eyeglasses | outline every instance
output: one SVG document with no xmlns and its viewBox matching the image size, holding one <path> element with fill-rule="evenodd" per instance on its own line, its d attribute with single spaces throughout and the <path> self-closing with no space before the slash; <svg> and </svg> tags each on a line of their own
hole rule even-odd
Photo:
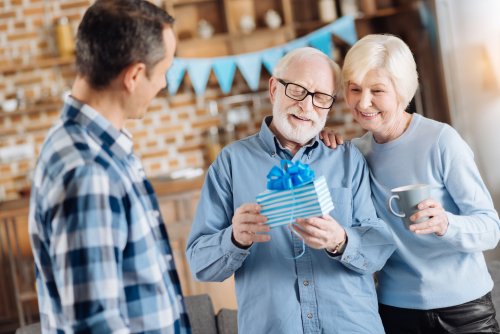
<svg viewBox="0 0 500 334">
<path fill-rule="evenodd" d="M 284 80 L 277 78 L 277 81 L 285 86 L 285 95 L 290 98 L 297 101 L 301 101 L 305 99 L 308 95 L 312 95 L 312 102 L 313 106 L 323 109 L 330 109 L 336 100 L 336 96 L 329 95 L 325 93 L 315 92 L 310 92 L 305 88 L 299 85 L 294 83 L 286 82 Z"/>
</svg>

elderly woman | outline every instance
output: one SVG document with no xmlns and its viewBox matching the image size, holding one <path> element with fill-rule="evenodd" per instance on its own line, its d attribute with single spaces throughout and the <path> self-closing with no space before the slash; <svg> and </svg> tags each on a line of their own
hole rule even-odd
<svg viewBox="0 0 500 334">
<path fill-rule="evenodd" d="M 493 286 L 482 251 L 496 247 L 500 234 L 500 222 L 489 193 L 482 180 L 469 147 L 455 130 L 448 125 L 405 111 L 418 86 L 418 76 L 414 59 L 407 45 L 397 37 L 386 35 L 369 35 L 358 41 L 346 55 L 343 70 L 346 101 L 355 119 L 367 132 L 364 136 L 353 141 L 365 157 L 370 168 L 372 194 L 378 215 L 391 226 L 398 248 L 378 275 L 379 310 L 387 333 L 500 333 L 490 292 Z M 390 213 L 387 204 L 392 188 L 423 182 L 432 186 L 431 197 L 417 204 L 419 211 L 409 217 L 411 224 L 407 228 L 402 219 Z M 335 135 L 323 136 L 327 145 L 335 146 Z"/>
</svg>

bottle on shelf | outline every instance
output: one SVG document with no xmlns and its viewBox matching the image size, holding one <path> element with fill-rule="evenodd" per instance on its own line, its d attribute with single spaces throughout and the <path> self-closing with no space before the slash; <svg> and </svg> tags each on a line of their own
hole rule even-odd
<svg viewBox="0 0 500 334">
<path fill-rule="evenodd" d="M 360 7 L 363 14 L 367 15 L 374 14 L 377 10 L 377 5 L 375 0 L 360 0 Z"/>
<path fill-rule="evenodd" d="M 222 148 L 219 136 L 219 130 L 217 126 L 214 126 L 210 127 L 208 132 L 207 151 L 207 155 L 209 164 L 213 162 L 216 158 Z"/>
<path fill-rule="evenodd" d="M 74 39 L 71 27 L 67 18 L 62 16 L 58 21 L 55 28 L 57 46 L 60 57 L 67 57 L 73 55 L 75 50 L 75 46 Z"/>
<path fill-rule="evenodd" d="M 330 22 L 334 21 L 337 17 L 337 14 L 334 0 L 319 0 L 318 5 L 319 17 L 322 22 Z"/>
<path fill-rule="evenodd" d="M 341 7 L 342 15 L 347 15 L 356 17 L 359 13 L 358 2 L 357 0 L 341 0 Z"/>
</svg>

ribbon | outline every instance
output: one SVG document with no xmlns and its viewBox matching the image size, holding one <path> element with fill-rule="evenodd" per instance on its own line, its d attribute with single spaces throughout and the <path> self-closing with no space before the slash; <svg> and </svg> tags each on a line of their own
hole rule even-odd
<svg viewBox="0 0 500 334">
<path fill-rule="evenodd" d="M 267 188 L 270 190 L 292 190 L 295 188 L 309 183 L 313 181 L 315 176 L 314 171 L 312 171 L 308 165 L 298 161 L 294 163 L 289 160 L 283 159 L 280 163 L 281 167 L 275 166 L 271 169 L 267 176 Z M 285 258 L 295 260 L 303 256 L 306 250 L 305 243 L 301 236 L 290 226 L 292 233 L 296 235 L 300 239 L 302 239 L 302 249 L 301 253 L 293 257 L 287 257 Z M 295 208 L 293 206 L 290 216 L 290 225 L 296 224 L 292 220 Z M 292 191 L 293 200 L 295 203 L 295 193 Z"/>
<path fill-rule="evenodd" d="M 303 164 L 302 162 L 298 161 L 294 163 L 292 161 L 283 159 L 281 162 L 281 168 L 275 165 L 267 175 L 267 188 L 270 190 L 289 190 L 306 184 L 312 182 L 315 176 L 314 173 L 307 164 Z"/>
</svg>

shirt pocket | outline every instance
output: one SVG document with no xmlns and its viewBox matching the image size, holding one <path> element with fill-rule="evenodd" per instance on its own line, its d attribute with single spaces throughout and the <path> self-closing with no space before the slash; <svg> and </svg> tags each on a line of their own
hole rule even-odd
<svg viewBox="0 0 500 334">
<path fill-rule="evenodd" d="M 330 187 L 330 191 L 332 199 L 334 205 L 334 209 L 329 214 L 340 224 L 344 226 L 352 226 L 352 193 L 350 188 L 340 187 Z"/>
</svg>

